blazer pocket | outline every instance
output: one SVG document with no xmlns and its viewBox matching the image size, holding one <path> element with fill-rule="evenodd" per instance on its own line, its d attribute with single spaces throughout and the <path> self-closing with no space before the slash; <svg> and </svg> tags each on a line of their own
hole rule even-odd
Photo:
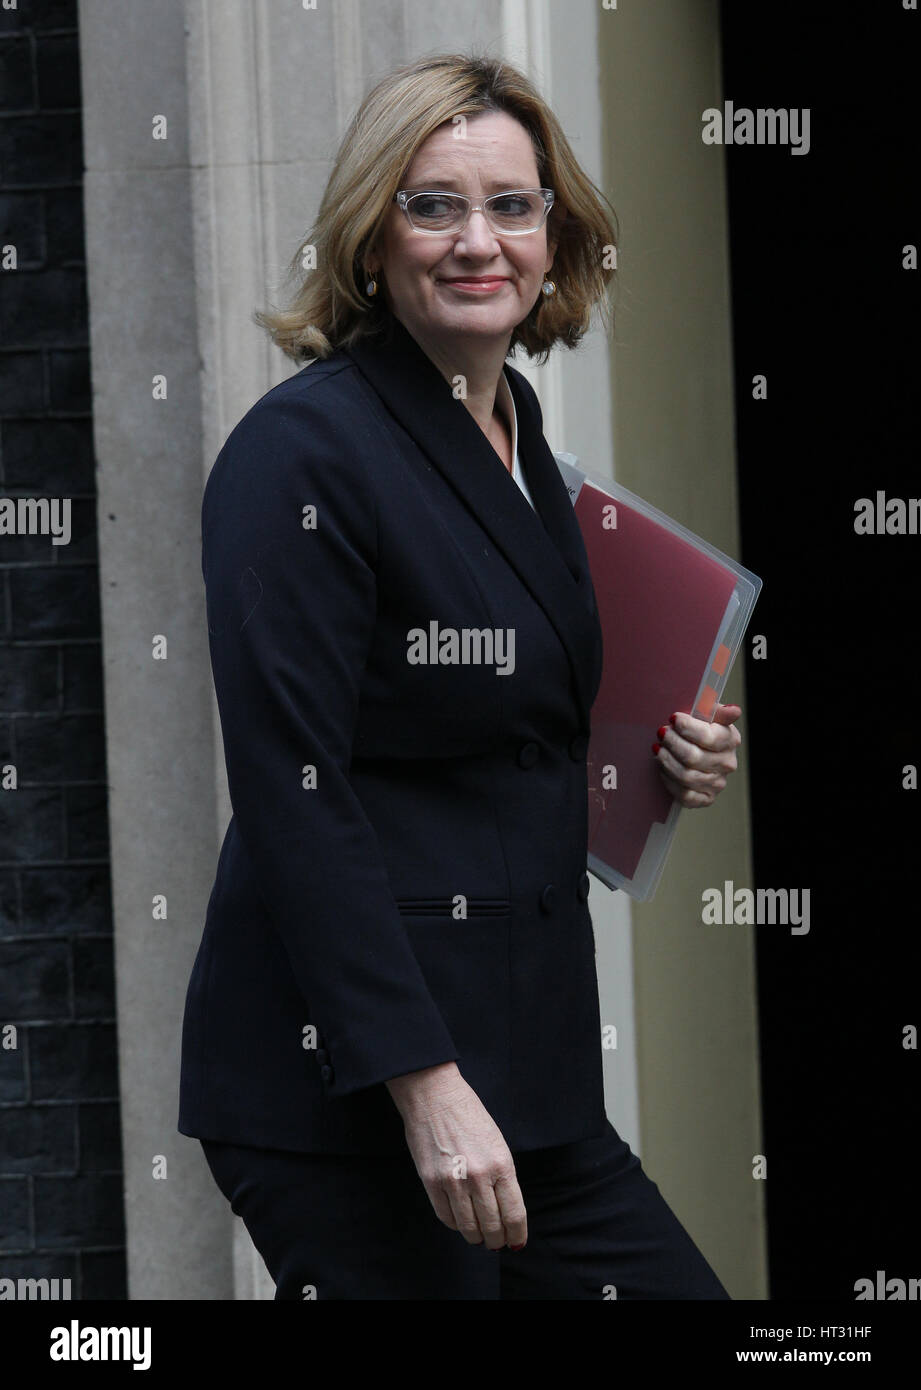
<svg viewBox="0 0 921 1390">
<path fill-rule="evenodd" d="M 455 905 L 453 896 L 433 897 L 414 897 L 398 897 L 394 900 L 401 915 L 414 916 L 440 916 L 453 917 Z M 510 899 L 503 898 L 474 897 L 467 895 L 466 900 L 467 917 L 508 917 L 511 908 Z"/>
<path fill-rule="evenodd" d="M 459 921 L 450 916 L 450 898 L 420 899 L 415 897 L 398 901 L 423 906 L 425 910 L 404 912 L 404 927 L 426 983 L 456 1049 L 459 1069 L 491 1115 L 505 1114 L 509 1105 L 513 1029 L 510 940 L 513 928 L 508 901 L 479 898 L 468 900 L 468 918 Z"/>
</svg>

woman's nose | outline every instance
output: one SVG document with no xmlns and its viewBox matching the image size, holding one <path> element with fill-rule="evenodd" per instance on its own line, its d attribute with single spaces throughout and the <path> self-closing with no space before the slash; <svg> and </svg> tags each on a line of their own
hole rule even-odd
<svg viewBox="0 0 921 1390">
<path fill-rule="evenodd" d="M 467 223 L 457 239 L 456 245 L 469 251 L 482 253 L 486 251 L 494 251 L 497 245 L 497 239 L 483 212 L 471 210 Z"/>
</svg>

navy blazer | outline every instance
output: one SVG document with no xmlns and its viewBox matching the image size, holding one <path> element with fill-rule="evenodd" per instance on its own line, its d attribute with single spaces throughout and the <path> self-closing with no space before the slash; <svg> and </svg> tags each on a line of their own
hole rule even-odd
<svg viewBox="0 0 921 1390">
<path fill-rule="evenodd" d="M 179 1131 L 192 1137 L 309 1152 L 385 1154 L 406 1151 L 403 1124 L 384 1080 L 454 1059 L 514 1150 L 560 1144 L 599 1133 L 605 1123 L 595 943 L 587 901 L 587 752 L 590 710 L 601 676 L 601 631 L 583 541 L 564 482 L 544 437 L 538 399 L 523 374 L 504 365 L 516 407 L 522 467 L 537 510 L 533 510 L 466 407 L 403 324 L 393 318 L 384 334 L 309 365 L 262 397 L 232 431 L 211 472 L 202 499 L 202 539 L 209 640 L 232 808 L 187 995 L 182 1036 Z"/>
</svg>

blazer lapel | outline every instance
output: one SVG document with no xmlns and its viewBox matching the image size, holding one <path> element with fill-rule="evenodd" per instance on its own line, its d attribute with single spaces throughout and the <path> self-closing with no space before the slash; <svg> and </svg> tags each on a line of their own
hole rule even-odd
<svg viewBox="0 0 921 1390">
<path fill-rule="evenodd" d="M 519 456 L 538 515 L 534 512 L 463 402 L 456 398 L 447 380 L 400 321 L 391 317 L 386 333 L 365 338 L 345 350 L 397 421 L 454 488 L 544 610 L 566 650 L 572 670 L 584 731 L 588 731 L 590 709 L 601 678 L 601 636 L 582 538 L 568 492 L 516 372 L 505 366 L 517 413 Z"/>
</svg>

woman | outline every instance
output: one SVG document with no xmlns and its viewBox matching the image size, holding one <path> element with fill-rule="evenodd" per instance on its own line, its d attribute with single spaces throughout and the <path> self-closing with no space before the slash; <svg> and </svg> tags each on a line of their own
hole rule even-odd
<svg viewBox="0 0 921 1390">
<path fill-rule="evenodd" d="M 591 705 L 601 676 L 601 632 L 582 539 L 528 382 L 504 360 L 518 343 L 535 358 L 578 342 L 606 288 L 613 225 L 553 116 L 524 76 L 499 61 L 450 56 L 421 60 L 384 79 L 366 99 L 343 139 L 314 230 L 297 257 L 318 256 L 289 312 L 260 316 L 289 354 L 309 365 L 259 400 L 230 435 L 205 487 L 202 527 L 210 647 L 233 807 L 185 1006 L 179 1130 L 200 1140 L 216 1181 L 246 1225 L 283 1298 L 724 1298 L 729 1296 L 604 1114 L 594 936 L 588 908 L 586 756 Z M 721 707 L 713 726 L 664 710 L 654 752 L 673 795 L 686 806 L 710 805 L 736 763 L 738 707 Z"/>
</svg>

